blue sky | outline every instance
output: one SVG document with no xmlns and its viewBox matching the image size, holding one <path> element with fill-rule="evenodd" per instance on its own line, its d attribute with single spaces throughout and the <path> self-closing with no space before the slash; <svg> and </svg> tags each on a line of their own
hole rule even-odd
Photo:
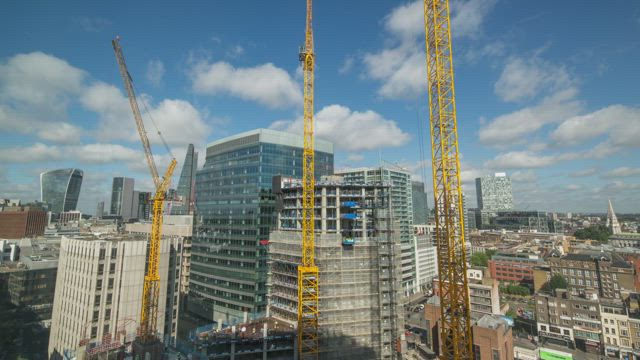
<svg viewBox="0 0 640 360">
<path fill-rule="evenodd" d="M 207 142 L 261 126 L 301 133 L 301 75 L 296 53 L 304 40 L 304 1 L 279 1 L 171 2 L 8 2 L 0 15 L 0 147 L 0 196 L 28 200 L 39 198 L 38 174 L 45 170 L 74 166 L 86 171 L 79 208 L 93 214 L 97 201 L 107 201 L 112 176 L 132 176 L 141 191 L 152 187 L 109 40 L 119 34 L 129 68 L 144 102 L 181 163 L 188 143 L 193 142 L 202 155 Z M 606 212 L 606 198 L 611 198 L 618 212 L 640 212 L 640 68 L 640 2 L 628 0 L 615 2 L 552 1 L 460 0 L 451 2 L 460 147 L 462 155 L 462 176 L 471 204 L 475 203 L 474 177 L 504 170 L 513 177 L 515 205 L 522 209 Z M 335 142 L 337 168 L 378 165 L 380 158 L 408 169 L 417 177 L 430 173 L 425 90 L 424 37 L 420 2 L 390 1 L 324 1 L 314 5 L 314 27 L 317 59 L 316 80 L 316 126 L 318 136 Z M 163 171 L 170 159 L 162 147 L 155 146 L 158 167 Z M 426 141 L 425 162 L 420 155 L 421 136 Z M 146 116 L 147 129 L 154 129 Z"/>
</svg>

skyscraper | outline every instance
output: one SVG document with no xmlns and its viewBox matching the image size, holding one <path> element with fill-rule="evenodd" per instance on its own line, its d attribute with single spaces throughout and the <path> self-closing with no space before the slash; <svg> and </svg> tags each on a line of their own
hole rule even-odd
<svg viewBox="0 0 640 360">
<path fill-rule="evenodd" d="M 413 225 L 422 224 L 427 224 L 428 217 L 429 213 L 428 204 L 428 199 L 424 183 L 419 181 L 412 181 L 412 195 L 413 217 Z"/>
<path fill-rule="evenodd" d="M 83 171 L 75 168 L 70 168 L 66 169 L 61 169 L 40 173 L 41 195 L 41 201 L 49 204 L 49 209 L 54 213 L 60 213 L 66 211 L 76 210 L 81 188 L 83 176 Z"/>
<path fill-rule="evenodd" d="M 133 211 L 134 179 L 123 177 L 114 177 L 113 179 L 110 212 L 111 215 L 117 215 L 122 217 L 123 221 L 127 221 L 134 217 Z"/>
<path fill-rule="evenodd" d="M 202 170 L 196 172 L 196 207 L 200 220 L 194 232 L 190 281 L 189 310 L 203 317 L 229 324 L 264 315 L 266 308 L 267 251 L 264 245 L 268 243 L 269 234 L 275 223 L 274 197 L 271 191 L 273 177 L 277 175 L 301 178 L 302 172 L 303 136 L 265 129 L 257 129 L 222 139 L 209 144 L 206 153 L 206 161 Z M 317 139 L 315 143 L 316 150 L 315 163 L 316 177 L 333 173 L 333 144 Z"/>
<path fill-rule="evenodd" d="M 413 241 L 413 219 L 412 186 L 411 175 L 408 171 L 381 167 L 377 168 L 362 168 L 342 170 L 335 173 L 344 177 L 345 181 L 349 182 L 375 184 L 386 184 L 390 185 L 392 214 L 400 234 L 400 238 L 402 265 L 402 284 L 406 294 L 416 291 L 416 284 L 415 247 Z"/>
<path fill-rule="evenodd" d="M 102 219 L 102 218 L 104 215 L 104 205 L 105 207 L 104 201 L 100 201 L 97 206 L 96 213 L 95 217 L 98 219 Z"/>
<path fill-rule="evenodd" d="M 177 193 L 180 203 L 172 206 L 171 213 L 173 215 L 186 215 L 191 213 L 193 200 L 192 198 L 193 188 L 195 181 L 198 157 L 198 153 L 194 151 L 194 147 L 193 144 L 189 144 L 177 188 Z"/>
<path fill-rule="evenodd" d="M 488 211 L 513 210 L 513 201 L 511 179 L 505 175 L 507 173 L 495 173 L 495 175 L 484 176 L 476 179 L 476 190 L 478 206 L 478 209 Z"/>
</svg>

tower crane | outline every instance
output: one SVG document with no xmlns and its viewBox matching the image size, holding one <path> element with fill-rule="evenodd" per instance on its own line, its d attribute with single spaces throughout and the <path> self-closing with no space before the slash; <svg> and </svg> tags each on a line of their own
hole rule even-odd
<svg viewBox="0 0 640 360">
<path fill-rule="evenodd" d="M 441 303 L 440 337 L 442 342 L 440 359 L 468 360 L 473 358 L 468 290 L 462 198 L 454 84 L 454 73 L 452 56 L 449 0 L 424 0 L 424 10 L 426 45 L 426 58 L 432 155 L 433 188 L 435 203 L 436 240 L 438 256 L 439 284 Z"/>
<path fill-rule="evenodd" d="M 153 200 L 153 210 L 151 236 L 147 256 L 147 265 L 144 283 L 138 342 L 144 348 L 150 349 L 157 348 L 159 342 L 156 336 L 159 295 L 159 283 L 160 279 L 159 268 L 160 246 L 165 197 L 177 162 L 174 156 L 162 178 L 160 178 L 156 167 L 147 133 L 144 126 L 134 91 L 133 81 L 128 71 L 118 36 L 112 42 L 119 69 L 134 117 L 139 135 L 142 143 L 147 163 L 150 170 L 155 187 L 155 194 Z M 169 153 L 171 153 L 159 130 L 158 133 Z"/>
<path fill-rule="evenodd" d="M 303 154 L 302 219 L 302 262 L 298 267 L 298 323 L 297 332 L 299 359 L 318 359 L 318 296 L 319 273 L 318 268 L 315 264 L 315 223 L 314 204 L 315 200 L 314 155 L 314 65 L 315 60 L 312 25 L 312 0 L 306 0 L 306 21 L 305 48 L 300 50 L 299 59 L 303 65 L 304 83 L 304 131 Z"/>
</svg>

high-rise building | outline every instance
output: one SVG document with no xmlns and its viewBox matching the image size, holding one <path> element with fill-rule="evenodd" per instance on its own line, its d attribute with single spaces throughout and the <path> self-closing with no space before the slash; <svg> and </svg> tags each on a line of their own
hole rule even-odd
<svg viewBox="0 0 640 360">
<path fill-rule="evenodd" d="M 125 222 L 134 217 L 133 210 L 134 184 L 134 179 L 123 177 L 114 177 L 113 179 L 110 212 L 111 215 L 121 216 Z"/>
<path fill-rule="evenodd" d="M 49 343 L 49 358 L 54 359 L 61 359 L 74 354 L 79 355 L 85 350 L 81 344 L 86 344 L 90 347 L 105 344 L 125 344 L 135 337 L 141 311 L 144 278 L 146 269 L 147 237 L 134 236 L 96 237 L 88 235 L 75 238 L 62 237 Z M 181 246 L 180 238 L 163 238 L 160 247 L 160 263 L 159 267 L 160 279 L 158 305 L 157 331 L 165 344 L 173 344 L 176 336 L 179 307 L 179 266 L 181 262 L 178 250 Z"/>
<path fill-rule="evenodd" d="M 476 179 L 476 192 L 478 205 L 478 209 L 482 210 L 491 211 L 509 210 L 513 209 L 513 201 L 511 179 L 505 175 L 507 173 L 495 173 L 495 176 L 484 176 Z"/>
<path fill-rule="evenodd" d="M 191 214 L 193 209 L 193 201 L 192 197 L 195 184 L 198 157 L 198 153 L 194 151 L 194 145 L 189 143 L 184 163 L 179 180 L 177 189 L 178 203 L 173 205 L 171 212 L 172 215 L 184 215 Z"/>
<path fill-rule="evenodd" d="M 336 171 L 336 175 L 343 176 L 346 182 L 364 183 L 371 184 L 387 184 L 391 186 L 391 193 L 392 215 L 394 219 L 398 224 L 399 238 L 401 247 L 402 259 L 402 283 L 405 293 L 409 294 L 415 291 L 416 281 L 416 272 L 413 236 L 413 216 L 412 187 L 411 174 L 404 170 L 381 167 L 377 168 L 359 168 Z"/>
<path fill-rule="evenodd" d="M 615 213 L 610 198 L 609 201 L 608 206 L 607 222 L 607 226 L 611 231 L 613 235 L 617 235 L 622 233 L 621 227 L 617 219 L 617 217 Z"/>
<path fill-rule="evenodd" d="M 97 203 L 96 216 L 94 216 L 98 219 L 102 219 L 102 218 L 104 215 L 104 209 L 105 205 L 104 201 L 101 201 Z"/>
<path fill-rule="evenodd" d="M 141 221 L 151 221 L 151 214 L 153 203 L 153 198 L 151 192 L 137 192 L 137 209 L 135 213 L 137 219 Z"/>
<path fill-rule="evenodd" d="M 413 225 L 423 224 L 427 224 L 429 215 L 428 203 L 428 199 L 424 183 L 419 181 L 412 181 L 412 195 L 413 217 Z"/>
<path fill-rule="evenodd" d="M 346 182 L 335 175 L 316 182 L 316 205 L 315 263 L 319 269 L 319 349 L 321 359 L 392 359 L 400 346 L 399 341 L 400 335 L 404 330 L 401 300 L 402 289 L 397 281 L 400 276 L 399 247 L 391 213 L 389 185 Z M 282 183 L 281 190 L 274 184 L 280 210 L 278 230 L 272 232 L 269 241 L 269 313 L 275 318 L 293 326 L 297 324 L 298 308 L 297 283 L 297 266 L 302 260 L 302 185 L 300 181 Z"/>
<path fill-rule="evenodd" d="M 274 198 L 271 192 L 273 177 L 279 175 L 291 177 L 302 177 L 303 136 L 266 129 L 258 129 L 215 141 L 207 146 L 205 167 L 196 174 L 196 205 L 199 222 L 194 230 L 189 297 L 189 310 L 202 317 L 231 324 L 265 315 L 266 306 L 267 250 L 261 243 L 268 241 L 270 232 L 275 224 Z M 316 178 L 333 173 L 333 144 L 316 138 L 315 172 Z"/>
<path fill-rule="evenodd" d="M 66 211 L 76 210 L 77 204 L 79 198 L 83 177 L 83 171 L 78 169 L 69 168 L 67 169 L 61 169 L 44 172 L 40 174 L 41 196 L 41 201 L 49 205 L 49 210 L 55 213 L 59 213 Z"/>
</svg>

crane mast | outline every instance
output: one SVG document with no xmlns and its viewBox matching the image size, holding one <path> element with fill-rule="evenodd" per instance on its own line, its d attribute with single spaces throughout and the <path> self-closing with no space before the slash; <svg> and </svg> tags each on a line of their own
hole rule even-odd
<svg viewBox="0 0 640 360">
<path fill-rule="evenodd" d="M 313 46 L 312 17 L 312 0 L 306 0 L 306 25 L 305 48 L 300 51 L 299 58 L 303 65 L 304 83 L 304 123 L 302 209 L 302 263 L 298 267 L 298 325 L 297 330 L 299 359 L 317 359 L 318 355 L 318 291 L 319 275 L 318 268 L 315 264 L 315 223 L 314 204 L 315 200 L 314 155 L 314 125 L 313 121 L 314 109 L 314 66 L 315 58 Z"/>
<path fill-rule="evenodd" d="M 128 71 L 118 37 L 111 42 L 113 47 L 119 67 L 120 74 L 123 80 L 140 138 L 143 146 L 146 159 L 156 188 L 154 197 L 151 235 L 147 257 L 147 265 L 144 283 L 139 332 L 139 339 L 142 344 L 158 343 L 156 336 L 159 293 L 159 264 L 162 221 L 163 222 L 164 202 L 173 172 L 177 164 L 176 159 L 172 159 L 163 177 L 159 177 L 149 141 L 144 126 L 134 91 L 132 79 Z"/>
<path fill-rule="evenodd" d="M 438 256 L 439 283 L 441 310 L 440 330 L 441 346 L 440 359 L 468 360 L 473 358 L 468 290 L 462 198 L 454 84 L 454 73 L 452 56 L 449 0 L 424 0 L 424 9 L 426 44 L 426 58 L 432 155 L 433 189 L 435 202 L 436 240 Z"/>
</svg>

